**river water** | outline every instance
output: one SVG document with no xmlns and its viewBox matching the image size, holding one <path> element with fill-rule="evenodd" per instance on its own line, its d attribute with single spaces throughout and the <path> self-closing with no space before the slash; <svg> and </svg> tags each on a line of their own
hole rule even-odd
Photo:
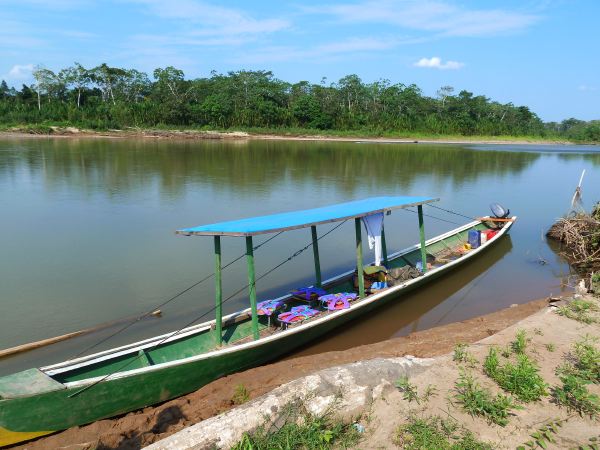
<svg viewBox="0 0 600 450">
<path fill-rule="evenodd" d="M 175 229 L 225 220 L 314 207 L 380 195 L 421 195 L 441 197 L 438 206 L 469 216 L 487 215 L 490 202 L 499 202 L 520 217 L 507 239 L 469 265 L 296 353 L 306 354 L 370 343 L 470 317 L 566 290 L 569 269 L 548 244 L 543 234 L 555 219 L 568 211 L 572 194 L 583 169 L 587 170 L 582 189 L 586 208 L 600 197 L 600 149 L 591 146 L 378 144 L 354 142 L 208 141 L 30 138 L 4 138 L 0 138 L 0 348 L 6 348 L 106 323 L 119 322 L 94 333 L 0 361 L 0 374 L 56 362 L 72 357 L 127 323 L 119 320 L 134 317 L 154 307 L 213 271 L 212 238 L 175 236 Z M 211 279 L 163 307 L 161 318 L 147 318 L 93 349 L 97 351 L 179 328 L 210 310 L 215 300 Z M 312 251 L 305 252 L 258 283 L 259 300 L 313 281 Z M 354 265 L 354 224 L 349 222 L 319 242 L 324 276 L 330 276 Z M 281 235 L 255 252 L 258 276 L 310 242 L 309 230 L 297 230 Z M 389 251 L 403 248 L 418 242 L 417 214 L 399 210 L 385 219 Z M 426 206 L 426 235 L 431 238 L 470 220 Z M 224 296 L 230 295 L 247 282 L 243 259 L 224 272 Z M 223 258 L 225 263 L 245 252 L 244 238 L 223 238 Z M 225 313 L 239 310 L 247 305 L 247 296 L 240 294 L 224 305 Z M 318 233 L 324 234 L 332 226 L 322 225 Z"/>
</svg>

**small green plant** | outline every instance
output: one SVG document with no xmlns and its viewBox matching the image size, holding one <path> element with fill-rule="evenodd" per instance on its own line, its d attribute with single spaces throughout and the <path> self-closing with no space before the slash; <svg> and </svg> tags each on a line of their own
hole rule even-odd
<svg viewBox="0 0 600 450">
<path fill-rule="evenodd" d="M 416 386 L 410 383 L 407 376 L 403 375 L 397 380 L 395 384 L 398 389 L 403 393 L 403 398 L 410 402 L 415 401 L 420 404 L 419 398 Z"/>
<path fill-rule="evenodd" d="M 468 351 L 468 345 L 464 343 L 457 343 L 454 348 L 453 360 L 457 362 L 466 364 L 468 367 L 473 368 L 477 365 L 478 361 L 472 353 Z"/>
<path fill-rule="evenodd" d="M 425 391 L 422 396 L 418 395 L 417 387 L 410 383 L 407 376 L 401 376 L 395 383 L 396 387 L 403 393 L 403 398 L 410 402 L 415 401 L 420 405 L 421 401 L 426 402 L 432 397 L 437 396 L 437 388 L 429 383 L 425 389 Z"/>
<path fill-rule="evenodd" d="M 498 369 L 500 366 L 500 362 L 498 356 L 498 349 L 495 345 L 489 348 L 488 354 L 484 361 L 483 367 L 486 374 L 493 379 L 498 376 Z"/>
<path fill-rule="evenodd" d="M 539 367 L 524 354 L 518 354 L 516 364 L 508 362 L 501 366 L 495 347 L 491 347 L 487 356 L 484 362 L 484 372 L 492 379 L 503 389 L 512 394 L 518 399 L 524 402 L 529 402 L 538 400 L 543 396 L 547 395 L 547 385 L 539 373 Z"/>
<path fill-rule="evenodd" d="M 310 413 L 303 404 L 292 403 L 286 406 L 278 420 L 274 422 L 267 422 L 259 427 L 253 433 L 245 433 L 243 437 L 232 449 L 237 450 L 260 450 L 283 449 L 313 449 L 354 448 L 359 441 L 361 436 L 356 426 L 350 423 L 346 423 L 335 418 L 333 414 L 333 409 L 329 409 L 325 414 L 318 416 Z"/>
<path fill-rule="evenodd" d="M 426 402 L 431 398 L 436 396 L 438 395 L 438 391 L 436 387 L 430 384 L 425 389 L 425 391 L 421 399 Z"/>
<path fill-rule="evenodd" d="M 591 383 L 573 374 L 564 374 L 559 376 L 562 386 L 557 386 L 552 390 L 552 395 L 556 404 L 567 407 L 567 409 L 578 412 L 582 416 L 587 415 L 594 419 L 600 412 L 600 400 L 597 395 L 590 393 L 586 386 Z"/>
<path fill-rule="evenodd" d="M 246 387 L 242 384 L 238 384 L 235 388 L 234 393 L 231 399 L 231 402 L 235 405 L 240 405 L 247 402 L 250 398 L 249 392 L 248 391 Z"/>
<path fill-rule="evenodd" d="M 463 362 L 466 354 L 467 352 L 467 344 L 463 343 L 459 343 L 455 344 L 454 349 L 453 360 L 459 362 Z"/>
<path fill-rule="evenodd" d="M 576 299 L 569 302 L 568 304 L 558 307 L 556 311 L 559 315 L 584 323 L 589 324 L 596 322 L 596 320 L 592 313 L 598 310 L 598 306 L 592 300 Z"/>
<path fill-rule="evenodd" d="M 411 450 L 431 449 L 440 450 L 457 450 L 461 449 L 478 450 L 491 449 L 492 445 L 477 440 L 471 432 L 461 427 L 453 421 L 443 419 L 438 416 L 422 418 L 411 417 L 408 423 L 399 427 L 393 439 L 394 444 L 404 449 Z"/>
<path fill-rule="evenodd" d="M 534 334 L 539 336 L 543 336 L 544 335 L 543 331 L 539 328 L 535 328 L 534 330 Z"/>
<path fill-rule="evenodd" d="M 535 449 L 539 447 L 540 448 L 545 449 L 548 447 L 548 443 L 555 443 L 553 436 L 558 434 L 559 429 L 563 423 L 561 420 L 557 420 L 549 422 L 529 435 L 534 439 L 528 441 L 521 445 L 517 447 L 517 450 Z"/>
<path fill-rule="evenodd" d="M 545 346 L 548 352 L 554 352 L 556 348 L 554 343 L 547 343 Z"/>
<path fill-rule="evenodd" d="M 520 330 L 516 333 L 515 340 L 511 342 L 511 348 L 514 353 L 519 354 L 524 354 L 526 348 L 529 341 L 526 335 L 526 330 Z"/>
<path fill-rule="evenodd" d="M 494 397 L 489 390 L 483 388 L 477 383 L 472 375 L 463 371 L 455 384 L 455 389 L 456 393 L 454 397 L 462 406 L 464 410 L 473 416 L 479 416 L 484 418 L 490 422 L 503 426 L 508 425 L 508 415 L 512 409 L 520 409 L 511 397 L 502 394 L 498 394 Z"/>
<path fill-rule="evenodd" d="M 597 338 L 587 335 L 580 341 L 575 343 L 573 352 L 574 360 L 573 365 L 579 377 L 594 383 L 600 383 L 600 350 L 595 345 Z"/>
</svg>

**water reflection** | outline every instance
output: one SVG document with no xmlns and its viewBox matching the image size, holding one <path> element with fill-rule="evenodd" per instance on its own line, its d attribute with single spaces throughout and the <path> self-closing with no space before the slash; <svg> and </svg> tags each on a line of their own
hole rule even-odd
<svg viewBox="0 0 600 450">
<path fill-rule="evenodd" d="M 500 151 L 477 152 L 458 146 L 439 146 L 422 144 L 385 145 L 373 144 L 310 142 L 242 141 L 177 142 L 130 140 L 57 140 L 33 140 L 22 142 L 0 141 L 0 177 L 15 177 L 20 171 L 27 171 L 30 177 L 43 179 L 47 189 L 54 190 L 66 187 L 88 194 L 99 191 L 110 197 L 116 194 L 141 193 L 157 185 L 161 194 L 174 198 L 184 196 L 187 190 L 198 184 L 217 190 L 238 190 L 241 195 L 254 195 L 254 189 L 267 190 L 287 180 L 297 183 L 321 183 L 336 179 L 336 188 L 350 195 L 366 183 L 374 187 L 407 189 L 421 176 L 448 178 L 455 188 L 476 181 L 481 177 L 519 173 L 528 167 L 541 156 L 536 153 L 520 153 Z"/>
</svg>

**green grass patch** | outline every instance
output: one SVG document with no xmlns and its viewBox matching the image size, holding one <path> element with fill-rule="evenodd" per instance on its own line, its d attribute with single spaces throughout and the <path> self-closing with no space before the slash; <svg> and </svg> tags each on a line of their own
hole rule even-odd
<svg viewBox="0 0 600 450">
<path fill-rule="evenodd" d="M 556 347 L 554 343 L 546 343 L 545 346 L 548 352 L 554 352 L 556 349 Z"/>
<path fill-rule="evenodd" d="M 421 450 L 425 449 L 438 450 L 476 450 L 493 449 L 492 445 L 478 440 L 470 431 L 460 427 L 456 422 L 443 419 L 438 416 L 424 418 L 418 418 L 414 417 L 410 418 L 408 423 L 399 427 L 393 440 L 394 444 L 404 449 L 411 450 Z"/>
<path fill-rule="evenodd" d="M 305 449 L 355 448 L 360 439 L 361 435 L 354 425 L 342 422 L 333 416 L 333 408 L 329 409 L 324 415 L 318 416 L 310 413 L 302 403 L 292 403 L 284 408 L 280 417 L 274 422 L 268 421 L 251 433 L 245 433 L 243 437 L 232 449 L 237 450 Z"/>
<path fill-rule="evenodd" d="M 516 354 L 517 359 L 515 363 L 508 361 L 502 365 L 498 356 L 498 349 L 492 346 L 484 362 L 484 372 L 492 379 L 503 389 L 512 394 L 518 399 L 524 402 L 528 402 L 540 400 L 544 396 L 548 394 L 547 385 L 539 373 L 539 368 L 526 354 Z"/>
<path fill-rule="evenodd" d="M 238 384 L 235 388 L 232 396 L 231 401 L 234 405 L 240 405 L 247 402 L 250 398 L 249 392 L 248 391 L 246 387 L 242 384 Z"/>
<path fill-rule="evenodd" d="M 508 417 L 512 409 L 522 409 L 514 401 L 511 397 L 499 393 L 495 396 L 487 389 L 483 388 L 475 380 L 472 374 L 463 371 L 455 384 L 455 393 L 454 398 L 460 403 L 464 410 L 473 416 L 477 416 L 485 418 L 489 422 L 504 426 L 508 424 Z"/>
<path fill-rule="evenodd" d="M 576 299 L 569 302 L 568 304 L 558 307 L 556 311 L 559 315 L 581 322 L 587 324 L 595 323 L 596 319 L 592 313 L 598 311 L 598 307 L 596 303 L 590 300 Z"/>
</svg>

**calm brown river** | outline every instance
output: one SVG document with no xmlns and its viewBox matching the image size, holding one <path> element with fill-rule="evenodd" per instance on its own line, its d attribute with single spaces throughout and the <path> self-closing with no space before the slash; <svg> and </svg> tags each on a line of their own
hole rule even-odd
<svg viewBox="0 0 600 450">
<path fill-rule="evenodd" d="M 543 234 L 552 221 L 568 211 L 572 193 L 583 169 L 587 169 L 582 191 L 587 208 L 600 196 L 600 153 L 598 147 L 562 146 L 381 144 L 271 141 L 200 142 L 100 139 L 17 139 L 0 137 L 0 349 L 141 315 L 213 271 L 212 238 L 175 236 L 174 229 L 236 218 L 309 208 L 378 195 L 421 195 L 441 197 L 438 206 L 470 216 L 487 214 L 490 202 L 499 202 L 520 217 L 509 238 L 468 265 L 325 338 L 299 353 L 348 348 L 493 311 L 507 306 L 563 291 L 569 270 L 547 244 Z M 94 349 L 101 350 L 179 328 L 211 309 L 214 291 L 211 279 L 162 308 L 163 317 L 144 319 Z M 100 331 L 0 361 L 0 374 L 68 359 L 124 325 L 123 321 Z M 313 281 L 312 252 L 307 251 L 258 283 L 259 301 Z M 347 223 L 320 242 L 321 262 L 325 277 L 349 268 L 355 263 L 353 223 Z M 255 252 L 258 276 L 311 241 L 309 230 L 298 230 L 281 235 Z M 397 250 L 418 242 L 417 215 L 400 210 L 385 218 L 389 250 Z M 425 206 L 427 237 L 433 237 L 470 220 Z M 225 297 L 247 283 L 244 259 L 224 272 Z M 243 238 L 224 238 L 224 263 L 245 252 Z M 248 298 L 241 294 L 225 305 L 225 313 L 245 308 Z M 323 225 L 320 234 L 331 228 Z"/>
</svg>

